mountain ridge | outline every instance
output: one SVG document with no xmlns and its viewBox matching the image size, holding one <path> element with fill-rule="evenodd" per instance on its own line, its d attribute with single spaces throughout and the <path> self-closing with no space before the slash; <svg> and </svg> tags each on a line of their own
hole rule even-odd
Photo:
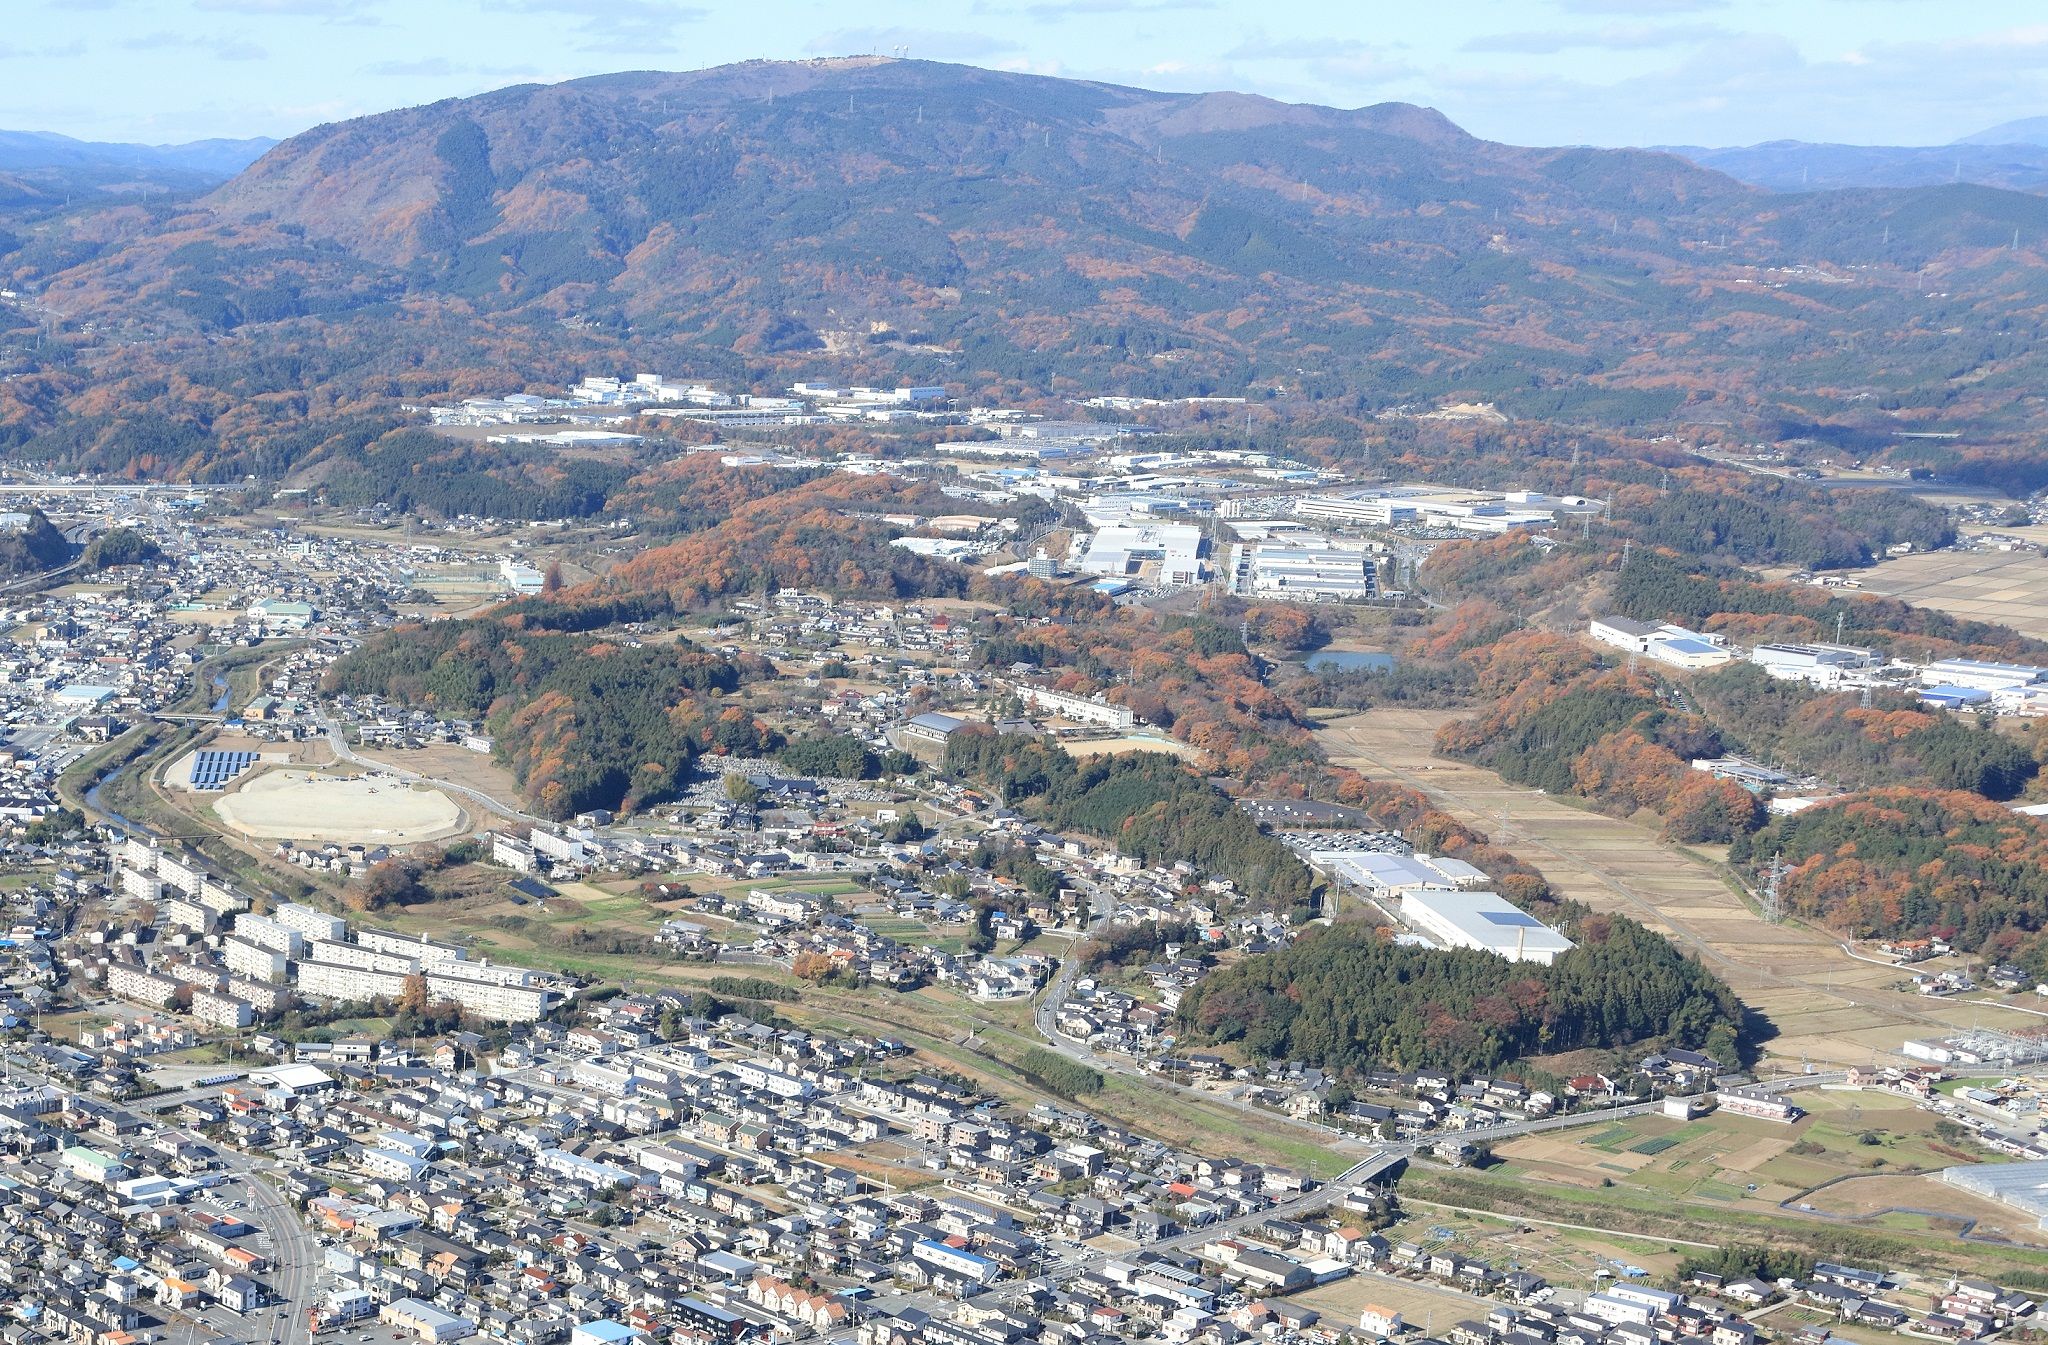
<svg viewBox="0 0 2048 1345">
<path fill-rule="evenodd" d="M 1899 188 L 1970 184 L 2034 193 L 2048 192 L 2048 146 L 2024 143 L 1962 142 L 1939 146 L 1876 146 L 1778 140 L 1738 147 L 1664 146 L 1657 148 L 1764 190 L 1782 193 L 1848 189 Z"/>
<path fill-rule="evenodd" d="M 1083 389 L 1165 395 L 1283 389 L 1362 415 L 1433 398 L 1498 401 L 1513 416 L 1668 426 L 1675 418 L 1818 417 L 1882 394 L 1901 423 L 2027 404 L 2044 344 L 2014 324 L 2012 294 L 2048 291 L 2034 240 L 2048 239 L 2048 200 L 1972 186 L 1772 196 L 1666 152 L 1502 145 L 1473 137 L 1435 111 L 1397 103 L 1336 110 L 1229 92 L 1174 93 L 873 56 L 622 74 L 503 89 L 318 127 L 291 138 L 203 197 L 127 204 L 53 220 L 0 243 L 0 278 L 79 326 L 101 377 L 0 382 L 0 425 L 31 438 L 75 409 L 118 426 L 126 388 L 184 427 L 139 435 L 152 462 L 190 462 L 223 414 L 249 443 L 292 426 L 307 404 L 377 414 L 450 389 L 558 385 L 592 369 L 665 368 L 762 388 L 809 376 L 948 382 L 969 398 L 1067 397 Z"/>
<path fill-rule="evenodd" d="M 2048 116 L 2036 116 L 2012 120 L 1960 138 L 1951 143 L 1957 145 L 2048 145 Z"/>
<path fill-rule="evenodd" d="M 225 179 L 247 167 L 280 142 L 273 138 L 212 138 L 188 142 L 152 145 L 139 143 L 87 141 L 51 132 L 0 129 L 0 169 L 9 171 L 101 165 L 169 169 Z"/>
</svg>

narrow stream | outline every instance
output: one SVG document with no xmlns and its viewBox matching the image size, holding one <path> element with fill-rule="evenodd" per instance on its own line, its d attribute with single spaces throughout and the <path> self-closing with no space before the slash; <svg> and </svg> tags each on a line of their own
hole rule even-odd
<svg viewBox="0 0 2048 1345">
<path fill-rule="evenodd" d="M 150 834 L 145 827 L 109 809 L 100 799 L 102 787 L 117 778 L 130 767 L 124 765 L 109 773 L 84 794 L 84 801 L 97 813 L 130 834 L 144 836 Z"/>
</svg>

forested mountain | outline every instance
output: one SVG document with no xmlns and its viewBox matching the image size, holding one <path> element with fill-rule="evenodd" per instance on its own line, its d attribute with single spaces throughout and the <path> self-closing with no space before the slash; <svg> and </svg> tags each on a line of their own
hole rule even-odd
<svg viewBox="0 0 2048 1345">
<path fill-rule="evenodd" d="M 2048 145 L 2048 116 L 2034 116 L 2009 121 L 1957 139 L 1954 144 L 1960 146 L 1985 145 Z"/>
<path fill-rule="evenodd" d="M 1968 952 L 2021 963 L 2038 978 L 2048 978 L 2048 839 L 2040 821 L 1968 793 L 1878 788 L 1778 819 L 1754 837 L 1744 839 L 1731 857 L 1750 861 L 1757 877 L 1774 861 L 1788 866 L 1779 885 L 1788 910 L 1858 939 L 1936 934 Z"/>
<path fill-rule="evenodd" d="M 1376 1068 L 1444 1068 L 1463 1074 L 1489 1070 L 1530 1055 L 1587 1048 L 1613 1048 L 1650 1040 L 1708 1049 L 1724 1060 L 1737 1058 L 1742 1010 L 1728 987 L 1661 937 L 1623 917 L 1576 912 L 1566 928 L 1579 945 L 1549 966 L 1510 963 L 1489 952 L 1416 948 L 1395 943 L 1367 924 L 1343 923 L 1311 931 L 1287 948 L 1215 973 L 1189 992 L 1180 1007 L 1181 1022 L 1201 1040 L 1240 1042 L 1253 1058 L 1307 1061 L 1344 1074 Z"/>
<path fill-rule="evenodd" d="M 587 635 L 577 616 L 534 602 L 513 605 L 487 618 L 399 627 L 370 641 L 332 666 L 326 681 L 330 691 L 379 695 L 461 717 L 487 717 L 501 758 L 510 765 L 533 809 L 559 819 L 592 808 L 628 810 L 672 796 L 702 752 L 759 753 L 776 741 L 752 716 L 719 701 L 739 685 L 741 667 L 683 643 L 639 645 Z M 616 619 L 608 610 L 592 618 Z"/>
<path fill-rule="evenodd" d="M 175 145 L 148 145 L 83 141 L 45 132 L 0 130 L 0 220 L 26 221 L 71 209 L 113 200 L 143 200 L 168 193 L 191 195 L 210 189 L 245 168 L 277 142 L 266 139 L 201 141 Z M 14 244 L 0 238 L 0 249 Z"/>
<path fill-rule="evenodd" d="M 25 526 L 0 532 L 0 577 L 12 578 L 41 573 L 64 564 L 72 558 L 75 549 L 40 510 L 32 511 Z"/>
<path fill-rule="evenodd" d="M 1519 148 L 1476 140 L 1430 110 L 1394 104 L 1344 111 L 1232 94 L 1172 94 L 923 62 L 866 57 L 610 76 L 517 88 L 320 127 L 285 142 L 210 196 L 84 211 L 0 238 L 0 277 L 75 324 L 54 349 L 16 338 L 25 370 L 0 388 L 0 432 L 20 443 L 70 417 L 138 407 L 242 447 L 326 413 L 387 412 L 409 397 L 569 380 L 593 368 L 663 367 L 767 387 L 804 374 L 944 382 L 969 395 L 1058 396 L 1075 389 L 1171 394 L 1277 389 L 1347 415 L 1450 397 L 1496 400 L 1511 415 L 1614 424 L 1788 413 L 1809 420 L 1883 394 L 1888 428 L 1940 416 L 2023 417 L 2039 383 L 2048 200 L 1973 187 L 1772 197 L 1663 153 Z"/>
<path fill-rule="evenodd" d="M 1306 916 L 1313 911 L 1314 876 L 1300 858 L 1179 761 L 1153 753 L 1104 756 L 1084 763 L 1035 735 L 1008 735 L 962 730 L 947 741 L 946 770 L 993 791 L 1008 804 L 1040 807 L 1052 826 L 1082 830 L 1114 842 L 1121 852 L 1158 865 L 1184 862 L 1231 880 L 1246 899 L 1256 905 Z"/>
</svg>

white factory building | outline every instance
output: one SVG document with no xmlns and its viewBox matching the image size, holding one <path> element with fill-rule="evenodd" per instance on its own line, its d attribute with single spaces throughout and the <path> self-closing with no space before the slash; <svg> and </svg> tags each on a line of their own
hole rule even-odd
<svg viewBox="0 0 2048 1345">
<path fill-rule="evenodd" d="M 1400 917 L 1413 929 L 1448 948 L 1464 948 L 1490 952 L 1512 961 L 1549 964 L 1574 946 L 1571 941 L 1493 892 L 1411 889 L 1402 895 Z"/>
<path fill-rule="evenodd" d="M 1235 589 L 1240 595 L 1335 601 L 1366 601 L 1380 596 L 1375 563 L 1362 549 L 1337 547 L 1315 539 L 1312 543 L 1293 545 L 1262 543 L 1233 548 L 1232 573 Z"/>
<path fill-rule="evenodd" d="M 1295 507 L 1296 517 L 1373 526 L 1385 526 L 1419 522 L 1421 510 L 1414 503 L 1385 496 L 1354 498 L 1335 496 L 1309 496 L 1300 500 Z"/>
<path fill-rule="evenodd" d="M 1993 692 L 2015 690 L 2048 682 L 2048 668 L 2032 665 L 2018 665 L 1959 658 L 1937 660 L 1920 668 L 1920 679 L 1923 685 L 1931 687 L 1941 686 Z"/>
<path fill-rule="evenodd" d="M 1527 528 L 1544 528 L 1553 525 L 1561 514 L 1592 515 L 1604 509 L 1602 502 L 1578 497 L 1558 497 L 1530 491 L 1481 492 L 1421 484 L 1390 487 L 1370 492 L 1303 496 L 1293 510 L 1298 518 L 1326 520 L 1360 526 L 1391 526 L 1417 524 L 1488 534 L 1500 534 Z"/>
<path fill-rule="evenodd" d="M 1073 563 L 1083 573 L 1108 577 L 1138 577 L 1146 565 L 1156 565 L 1156 583 L 1163 587 L 1182 587 L 1201 583 L 1203 576 L 1201 553 L 1204 537 L 1199 526 L 1174 524 L 1115 524 L 1103 527 L 1093 534 L 1085 550 Z"/>
<path fill-rule="evenodd" d="M 1589 634 L 1596 640 L 1627 652 L 1646 656 L 1675 667 L 1693 669 L 1717 667 L 1732 661 L 1736 656 L 1727 646 L 1724 637 L 1696 632 L 1674 624 L 1645 622 L 1617 616 L 1594 619 L 1589 625 Z"/>
<path fill-rule="evenodd" d="M 1774 678 L 1803 681 L 1822 687 L 1837 686 L 1848 672 L 1879 666 L 1881 659 L 1872 650 L 1848 646 L 1829 644 L 1769 643 L 1753 647 L 1749 659 Z"/>
<path fill-rule="evenodd" d="M 1455 858 L 1354 851 L 1312 851 L 1309 856 L 1311 864 L 1333 879 L 1340 887 L 1349 886 L 1375 893 L 1396 894 L 1425 889 L 1448 890 L 1485 887 L 1487 876 L 1473 865 Z"/>
</svg>

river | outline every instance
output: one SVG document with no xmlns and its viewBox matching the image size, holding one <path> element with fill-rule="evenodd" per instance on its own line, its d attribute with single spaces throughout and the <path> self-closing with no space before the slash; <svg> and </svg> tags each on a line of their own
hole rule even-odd
<svg viewBox="0 0 2048 1345">
<path fill-rule="evenodd" d="M 83 801 L 95 812 L 124 831 L 134 835 L 149 835 L 148 829 L 107 807 L 101 800 L 101 791 L 104 785 L 115 779 L 124 771 L 130 769 L 133 762 L 116 768 L 107 774 L 83 795 Z"/>
</svg>

